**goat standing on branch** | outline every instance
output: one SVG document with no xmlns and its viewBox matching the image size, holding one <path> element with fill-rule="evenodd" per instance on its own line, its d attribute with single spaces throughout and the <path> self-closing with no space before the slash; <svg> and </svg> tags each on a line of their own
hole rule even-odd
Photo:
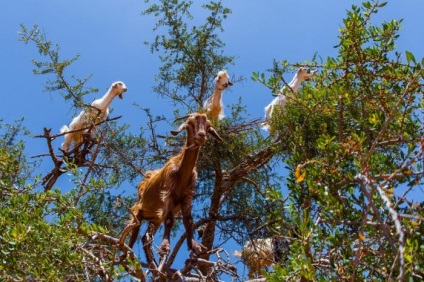
<svg viewBox="0 0 424 282">
<path fill-rule="evenodd" d="M 315 75 L 316 71 L 310 71 L 306 68 L 299 68 L 296 73 L 292 80 L 288 84 L 288 90 L 286 86 L 282 88 L 277 96 L 270 104 L 265 107 L 265 120 L 264 124 L 263 129 L 268 130 L 270 129 L 269 121 L 272 117 L 274 111 L 276 107 L 284 108 L 287 102 L 288 97 L 291 99 L 295 99 L 294 95 L 298 90 L 301 83 L 305 80 L 309 80 Z"/>
<path fill-rule="evenodd" d="M 93 127 L 89 133 L 89 128 L 95 124 L 101 121 L 105 120 L 109 113 L 109 106 L 113 99 L 117 96 L 121 99 L 123 99 L 123 93 L 127 91 L 126 85 L 122 81 L 118 81 L 113 83 L 106 93 L 102 98 L 97 99 L 92 102 L 90 107 L 80 112 L 80 114 L 73 119 L 69 126 L 64 125 L 61 129 L 61 133 L 66 133 L 64 136 L 65 140 L 62 144 L 62 150 L 67 153 L 72 143 L 74 143 L 74 147 L 78 147 L 82 143 L 84 139 L 84 134 L 90 133 L 90 136 L 93 138 L 96 130 Z"/>
<path fill-rule="evenodd" d="M 200 147 L 206 143 L 207 139 L 207 133 L 209 133 L 218 140 L 222 142 L 221 138 L 212 126 L 206 115 L 196 113 L 189 116 L 187 121 L 180 126 L 177 130 L 172 130 L 171 134 L 176 135 L 185 129 L 187 130 L 187 135 L 185 147 L 179 154 L 173 157 L 160 169 L 147 172 L 145 178 L 138 186 L 138 200 L 135 205 L 129 209 L 133 217 L 130 222 L 124 230 L 120 240 L 120 244 L 124 244 L 126 236 L 132 231 L 128 246 L 132 248 L 138 236 L 140 225 L 142 220 L 147 220 L 149 223 L 146 233 L 143 237 L 142 240 L 148 262 L 152 263 L 154 260 L 151 248 L 151 243 L 154 235 L 162 222 L 165 222 L 165 227 L 163 240 L 159 248 L 161 256 L 170 252 L 170 235 L 171 229 L 174 223 L 174 216 L 180 209 L 183 217 L 183 223 L 186 229 L 188 249 L 194 251 L 197 255 L 203 252 L 204 247 L 193 239 L 193 219 L 191 213 L 193 195 L 197 177 L 196 164 Z"/>
<path fill-rule="evenodd" d="M 218 73 L 215 79 L 215 84 L 214 93 L 204 102 L 204 107 L 207 111 L 208 118 L 214 121 L 221 120 L 224 116 L 224 107 L 222 101 L 222 91 L 226 89 L 228 86 L 232 86 L 234 84 L 230 80 L 227 71 L 223 70 Z"/>
<path fill-rule="evenodd" d="M 251 280 L 255 277 L 255 273 L 259 277 L 263 275 L 262 270 L 269 267 L 274 265 L 276 263 L 280 263 L 285 260 L 288 254 L 289 250 L 289 241 L 281 237 L 272 237 L 274 238 L 257 239 L 251 240 L 247 242 L 243 247 L 242 252 L 234 251 L 234 256 L 241 258 L 247 266 L 249 270 L 248 276 Z"/>
</svg>

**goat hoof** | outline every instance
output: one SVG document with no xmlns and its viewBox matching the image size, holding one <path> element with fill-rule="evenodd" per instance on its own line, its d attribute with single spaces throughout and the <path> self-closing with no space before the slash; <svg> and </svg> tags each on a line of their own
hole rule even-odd
<svg viewBox="0 0 424 282">
<path fill-rule="evenodd" d="M 120 262 L 125 261 L 127 256 L 127 254 L 125 253 L 123 254 L 122 254 L 118 257 Z"/>
<path fill-rule="evenodd" d="M 207 248 L 201 244 L 196 242 L 196 241 L 193 240 L 192 243 L 192 251 L 198 256 L 202 254 L 207 251 Z"/>
<path fill-rule="evenodd" d="M 164 256 L 168 254 L 169 254 L 170 250 L 170 245 L 168 241 L 166 240 L 164 240 L 159 247 L 159 251 L 158 252 L 160 256 Z"/>
</svg>

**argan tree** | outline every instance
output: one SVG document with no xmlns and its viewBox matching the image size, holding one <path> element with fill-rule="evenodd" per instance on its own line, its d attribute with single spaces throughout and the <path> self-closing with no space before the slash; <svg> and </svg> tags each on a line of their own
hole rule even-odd
<svg viewBox="0 0 424 282">
<path fill-rule="evenodd" d="M 396 50 L 395 42 L 399 35 L 402 20 L 392 20 L 375 27 L 370 20 L 386 3 L 364 2 L 361 7 L 353 6 L 344 19 L 339 38 L 338 55 L 323 62 L 313 62 L 308 65 L 319 70 L 319 75 L 314 78 L 314 83 L 304 88 L 293 102 L 273 122 L 275 133 L 285 146 L 282 152 L 286 156 L 285 161 L 292 172 L 288 184 L 290 195 L 286 210 L 297 228 L 299 239 L 292 244 L 287 263 L 278 268 L 271 280 L 300 277 L 304 280 L 394 280 L 417 279 L 423 277 L 422 234 L 422 201 L 417 201 L 416 195 L 420 195 L 423 175 L 423 128 L 422 111 L 423 61 L 417 61 L 409 51 L 400 52 Z M 275 65 L 270 80 L 262 79 L 256 74 L 257 79 L 270 88 L 278 88 L 279 77 L 290 67 L 286 61 Z"/>
</svg>

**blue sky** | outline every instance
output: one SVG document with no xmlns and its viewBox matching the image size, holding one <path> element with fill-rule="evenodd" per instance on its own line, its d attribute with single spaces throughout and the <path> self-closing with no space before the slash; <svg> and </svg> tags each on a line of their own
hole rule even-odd
<svg viewBox="0 0 424 282">
<path fill-rule="evenodd" d="M 34 135 L 43 133 L 43 127 L 47 127 L 58 133 L 61 126 L 69 123 L 74 113 L 58 94 L 42 92 L 47 77 L 33 75 L 31 59 L 39 59 L 35 45 L 26 45 L 18 41 L 21 23 L 29 28 L 36 24 L 44 31 L 48 39 L 60 45 L 62 58 L 70 58 L 79 53 L 80 57 L 68 74 L 83 77 L 94 74 L 88 85 L 99 88 L 101 92 L 86 97 L 87 104 L 103 94 L 113 81 L 123 80 L 129 88 L 123 100 L 114 100 L 111 105 L 113 116 L 124 115 L 118 122 L 131 124 L 131 130 L 138 131 L 139 127 L 146 125 L 145 115 L 133 103 L 151 109 L 153 114 L 172 117 L 172 109 L 168 101 L 158 98 L 152 89 L 159 65 L 157 54 L 151 54 L 148 46 L 142 43 L 154 39 L 152 28 L 155 22 L 154 18 L 141 16 L 141 12 L 148 6 L 143 1 L 127 0 L 116 1 L 108 0 L 77 0 L 71 1 L 49 0 L 16 0 L 1 2 L 0 33 L 1 42 L 0 63 L 0 84 L 3 90 L 0 106 L 0 118 L 10 123 L 25 116 L 24 124 Z M 249 79 L 253 71 L 264 71 L 272 66 L 273 59 L 286 59 L 293 63 L 311 59 L 315 51 L 323 58 L 336 55 L 336 50 L 332 47 L 337 44 L 338 31 L 347 10 L 353 4 L 360 5 L 361 1 L 326 0 L 322 1 L 269 0 L 265 1 L 249 0 L 223 1 L 233 12 L 223 24 L 225 30 L 221 37 L 226 44 L 225 54 L 238 56 L 234 66 L 228 66 L 229 75 L 242 76 L 247 80 L 236 84 L 224 94 L 224 104 L 227 106 L 241 98 L 252 118 L 263 118 L 263 109 L 273 98 L 267 89 Z M 374 23 L 394 19 L 404 19 L 401 35 L 397 42 L 398 52 L 410 51 L 419 59 L 424 58 L 424 16 L 424 0 L 392 1 L 373 18 Z M 26 149 L 29 156 L 47 153 L 46 140 L 28 139 Z M 56 140 L 54 144 L 58 148 L 63 140 Z M 200 12 L 192 12 L 195 21 Z M 41 167 L 49 170 L 52 166 L 48 164 Z M 289 81 L 293 74 L 286 74 Z M 205 1 L 193 1 L 200 4 Z"/>
<path fill-rule="evenodd" d="M 0 106 L 0 117 L 8 123 L 25 116 L 25 125 L 34 135 L 42 133 L 43 127 L 51 128 L 57 132 L 63 124 L 68 124 L 74 113 L 58 94 L 42 92 L 47 77 L 33 75 L 31 59 L 39 59 L 35 45 L 26 45 L 18 41 L 21 23 L 29 28 L 36 24 L 43 30 L 49 40 L 60 45 L 62 58 L 70 58 L 79 53 L 80 58 L 69 71 L 68 77 L 73 73 L 78 77 L 93 76 L 88 85 L 99 88 L 99 93 L 86 96 L 87 103 L 102 95 L 114 80 L 123 80 L 129 88 L 124 100 L 112 101 L 113 116 L 122 115 L 121 123 L 129 123 L 134 130 L 146 124 L 145 116 L 134 104 L 150 108 L 153 114 L 172 116 L 172 110 L 168 101 L 159 98 L 152 90 L 155 76 L 158 72 L 159 61 L 142 42 L 154 39 L 152 28 L 155 22 L 154 18 L 141 16 L 141 11 L 147 7 L 144 1 L 80 0 L 70 1 L 47 0 L 40 1 L 20 0 L 16 1 L 2 1 L 0 23 L 1 48 L 0 57 L 0 83 L 6 88 Z M 223 24 L 225 30 L 222 35 L 226 54 L 237 56 L 236 65 L 227 67 L 230 75 L 242 76 L 247 79 L 235 85 L 224 94 L 224 104 L 228 106 L 241 97 L 252 118 L 263 117 L 263 109 L 273 98 L 267 89 L 249 79 L 253 71 L 263 71 L 272 66 L 273 59 L 286 59 L 293 63 L 310 59 L 316 51 L 323 58 L 335 55 L 338 31 L 347 10 L 354 3 L 359 5 L 361 1 L 297 1 L 271 0 L 265 1 L 237 0 L 225 2 L 233 12 Z M 393 1 L 378 13 L 373 22 L 404 18 L 404 28 L 397 43 L 399 51 L 409 50 L 418 58 L 424 57 L 423 41 L 424 35 L 424 19 L 421 14 L 424 9 L 424 1 Z M 44 140 L 33 139 L 27 149 L 32 156 L 46 151 Z M 194 12 L 194 20 L 198 19 L 198 13 Z M 287 79 L 291 79 L 292 74 L 287 74 Z M 57 147 L 63 141 L 57 140 Z"/>
</svg>

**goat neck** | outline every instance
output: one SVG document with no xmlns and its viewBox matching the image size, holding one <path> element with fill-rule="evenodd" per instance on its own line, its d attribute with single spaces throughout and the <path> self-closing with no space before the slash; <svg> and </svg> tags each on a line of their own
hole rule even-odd
<svg viewBox="0 0 424 282">
<path fill-rule="evenodd" d="M 289 91 L 293 93 L 294 93 L 298 91 L 299 87 L 303 80 L 303 79 L 298 76 L 298 74 L 296 74 L 293 78 L 288 84 L 288 85 L 292 91 Z"/>
<path fill-rule="evenodd" d="M 199 151 L 201 146 L 205 144 L 207 139 L 206 135 L 208 130 L 211 130 L 209 123 L 206 118 L 206 115 L 192 115 L 186 123 L 185 127 L 187 134 L 185 147 L 181 154 L 180 175 L 183 180 L 187 180 L 192 177 L 192 172 L 195 171 L 195 167 L 197 160 Z"/>
<path fill-rule="evenodd" d="M 227 89 L 226 88 L 222 89 L 222 87 L 220 85 L 216 84 L 214 90 L 214 91 L 211 97 L 211 105 L 217 107 L 219 107 L 221 104 L 221 99 L 223 90 Z"/>
<path fill-rule="evenodd" d="M 181 153 L 181 163 L 179 168 L 180 174 L 183 179 L 187 177 L 187 178 L 191 177 L 197 161 L 198 155 L 200 149 L 200 145 L 197 145 L 194 141 L 194 134 L 195 134 L 194 130 L 191 126 L 187 126 L 187 137 L 185 147 L 184 149 Z M 186 177 L 182 174 L 187 173 Z"/>
<path fill-rule="evenodd" d="M 221 103 L 222 91 L 225 89 L 223 89 L 217 84 L 216 83 L 215 88 L 211 97 L 210 109 L 215 108 L 219 108 L 221 107 Z"/>
<path fill-rule="evenodd" d="M 299 68 L 298 70 L 291 81 L 288 84 L 292 91 L 290 91 L 292 94 L 297 92 L 301 83 L 305 80 L 309 80 L 310 79 L 314 76 L 316 71 L 309 72 L 306 68 Z M 283 89 L 285 88 L 284 86 Z"/>
<path fill-rule="evenodd" d="M 115 96 L 119 96 L 120 99 L 123 99 L 123 93 L 127 91 L 127 88 L 123 82 L 119 81 L 113 83 L 103 97 L 94 101 L 91 105 L 91 106 L 104 114 L 107 114 L 108 108 Z"/>
<path fill-rule="evenodd" d="M 112 87 L 109 88 L 109 89 L 103 97 L 94 101 L 93 100 L 92 106 L 98 110 L 103 111 L 104 111 L 108 108 L 112 101 L 115 97 L 116 96 L 114 92 Z"/>
<path fill-rule="evenodd" d="M 182 151 L 180 156 L 181 160 L 180 166 L 179 169 L 179 174 L 181 178 L 182 181 L 190 180 L 192 178 L 193 172 L 195 169 L 196 164 L 198 156 L 199 148 L 201 147 L 197 147 L 197 148 L 190 150 L 186 149 Z"/>
</svg>

